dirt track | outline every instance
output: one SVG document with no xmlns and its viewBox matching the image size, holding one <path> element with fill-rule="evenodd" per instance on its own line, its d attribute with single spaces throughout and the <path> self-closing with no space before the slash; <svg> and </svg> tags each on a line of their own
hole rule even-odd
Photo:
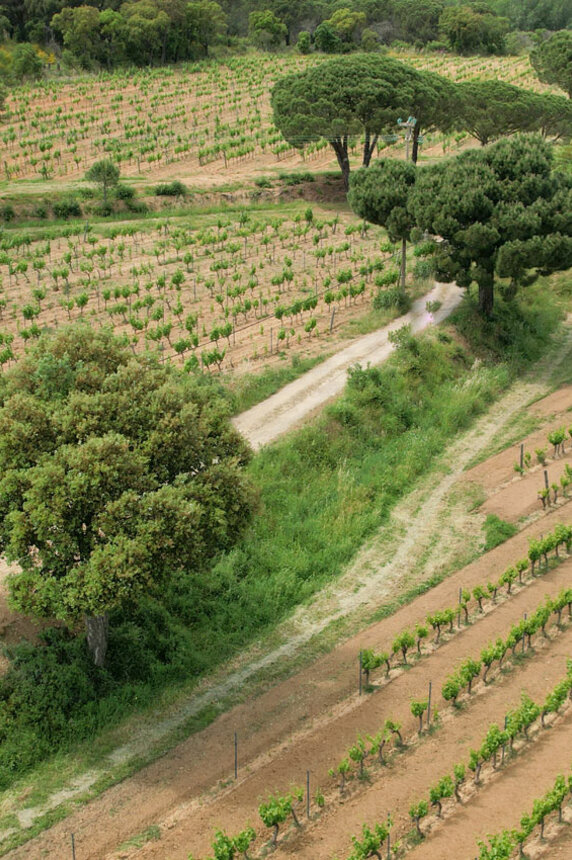
<svg viewBox="0 0 572 860">
<path fill-rule="evenodd" d="M 341 394 L 346 383 L 348 368 L 357 363 L 377 365 L 385 360 L 393 349 L 387 334 L 409 323 L 413 333 L 418 333 L 429 325 L 442 321 L 457 307 L 463 297 L 463 291 L 454 284 L 437 284 L 431 292 L 414 303 L 411 310 L 382 329 L 360 338 L 353 343 L 264 401 L 234 419 L 234 424 L 255 449 L 271 442 L 305 420 L 330 400 Z M 427 313 L 426 306 L 427 301 L 441 301 L 441 308 L 432 314 Z"/>
</svg>

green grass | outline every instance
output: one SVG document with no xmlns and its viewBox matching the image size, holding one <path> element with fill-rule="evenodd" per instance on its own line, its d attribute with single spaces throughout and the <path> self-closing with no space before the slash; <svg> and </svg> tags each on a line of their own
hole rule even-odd
<svg viewBox="0 0 572 860">
<path fill-rule="evenodd" d="M 505 521 L 494 514 L 488 514 L 483 527 L 485 538 L 484 551 L 486 552 L 496 547 L 513 536 L 518 532 L 518 528 L 513 524 Z"/>
<path fill-rule="evenodd" d="M 123 843 L 119 846 L 119 850 L 123 851 L 127 849 L 134 848 L 139 849 L 149 842 L 159 840 L 161 837 L 161 832 L 159 826 L 155 825 L 150 825 L 144 830 Z"/>
<path fill-rule="evenodd" d="M 232 376 L 223 376 L 221 380 L 232 396 L 235 414 L 245 411 L 267 398 L 314 367 L 322 362 L 328 357 L 328 353 L 306 358 L 295 355 L 289 361 L 285 352 L 281 356 L 285 365 L 267 367 L 261 373 Z"/>
</svg>

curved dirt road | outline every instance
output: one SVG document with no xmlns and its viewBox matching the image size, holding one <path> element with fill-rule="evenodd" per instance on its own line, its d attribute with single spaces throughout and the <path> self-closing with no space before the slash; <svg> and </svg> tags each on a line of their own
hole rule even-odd
<svg viewBox="0 0 572 860">
<path fill-rule="evenodd" d="M 378 365 L 386 359 L 393 348 L 387 334 L 407 324 L 411 325 L 412 333 L 420 332 L 429 325 L 442 321 L 458 306 L 465 292 L 455 284 L 436 284 L 432 291 L 414 302 L 410 311 L 383 328 L 360 338 L 353 343 L 264 401 L 233 419 L 234 426 L 240 431 L 255 449 L 270 443 L 297 425 L 330 400 L 342 393 L 347 380 L 347 369 L 356 363 Z M 439 310 L 430 315 L 425 306 L 428 301 L 441 303 Z"/>
</svg>

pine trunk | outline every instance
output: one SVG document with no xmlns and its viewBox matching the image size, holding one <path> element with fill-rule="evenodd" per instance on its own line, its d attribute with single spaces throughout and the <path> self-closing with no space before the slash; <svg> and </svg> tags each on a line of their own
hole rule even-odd
<svg viewBox="0 0 572 860">
<path fill-rule="evenodd" d="M 480 312 L 487 317 L 492 317 L 494 295 L 493 278 L 491 278 L 478 284 L 478 304 Z"/>
<path fill-rule="evenodd" d="M 85 616 L 88 649 L 92 657 L 94 664 L 100 668 L 103 667 L 107 650 L 108 641 L 109 619 L 107 613 L 103 615 L 97 616 Z"/>
</svg>

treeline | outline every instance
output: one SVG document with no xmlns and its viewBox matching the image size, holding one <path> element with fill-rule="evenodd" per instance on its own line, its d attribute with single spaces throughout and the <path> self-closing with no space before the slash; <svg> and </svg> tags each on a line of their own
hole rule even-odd
<svg viewBox="0 0 572 860">
<path fill-rule="evenodd" d="M 303 53 L 314 50 L 339 54 L 357 48 L 371 50 L 397 41 L 437 50 L 450 49 L 459 53 L 501 53 L 531 47 L 530 31 L 552 31 L 568 28 L 572 23 L 572 0 L 395 0 L 198 0 L 87 0 L 83 4 L 74 0 L 0 0 L 0 30 L 7 45 L 0 51 L 0 72 L 11 63 L 13 44 L 42 46 L 55 59 L 89 68 L 111 68 L 123 64 L 147 65 L 199 59 L 208 56 L 210 47 L 220 44 L 232 49 L 248 43 L 269 50 L 296 44 Z M 30 55 L 28 67 L 19 70 L 20 77 L 32 77 L 39 72 Z"/>
</svg>

